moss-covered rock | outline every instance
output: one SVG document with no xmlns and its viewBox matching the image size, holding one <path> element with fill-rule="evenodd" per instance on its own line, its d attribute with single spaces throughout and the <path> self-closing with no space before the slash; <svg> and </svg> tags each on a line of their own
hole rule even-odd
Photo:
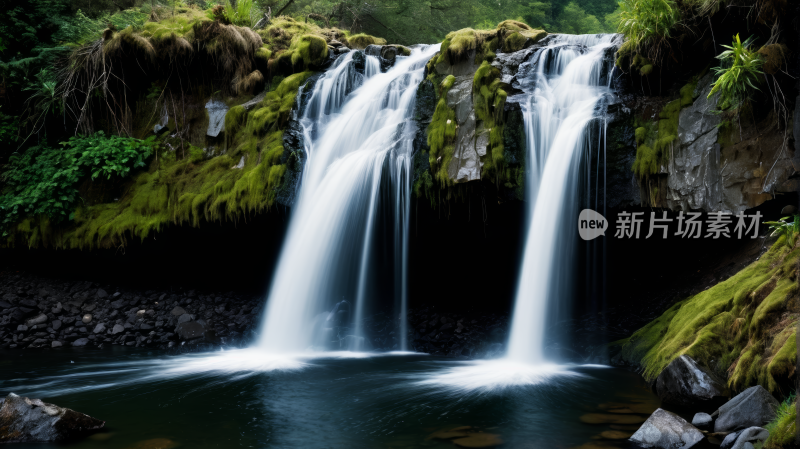
<svg viewBox="0 0 800 449">
<path fill-rule="evenodd" d="M 498 184 L 510 177 L 510 173 L 506 173 L 503 136 L 504 132 L 504 109 L 507 96 L 500 79 L 500 70 L 484 61 L 474 75 L 473 84 L 473 99 L 476 118 L 482 121 L 484 132 L 489 133 L 487 155 L 484 159 L 483 171 L 485 176 L 494 178 Z"/>
<path fill-rule="evenodd" d="M 792 383 L 797 356 L 796 339 L 796 328 L 800 312 L 798 290 L 800 240 L 790 247 L 786 245 L 785 237 L 781 237 L 761 258 L 730 278 L 700 293 L 675 304 L 658 318 L 636 332 L 630 337 L 614 344 L 620 347 L 622 360 L 642 366 L 645 379 L 653 381 L 675 357 L 686 354 L 712 369 L 727 381 L 729 388 L 739 391 L 758 383 L 772 392 L 787 393 Z"/>
<path fill-rule="evenodd" d="M 387 43 L 386 39 L 381 38 L 361 33 L 348 37 L 347 41 L 350 47 L 354 49 L 364 49 L 370 45 L 386 45 Z"/>
</svg>

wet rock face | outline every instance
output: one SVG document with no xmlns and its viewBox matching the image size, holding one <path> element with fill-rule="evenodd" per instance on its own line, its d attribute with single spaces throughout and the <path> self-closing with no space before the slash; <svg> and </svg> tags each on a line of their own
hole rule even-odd
<svg viewBox="0 0 800 449">
<path fill-rule="evenodd" d="M 714 432 L 727 432 L 756 426 L 760 427 L 765 425 L 775 418 L 779 403 L 763 386 L 758 385 L 747 389 L 719 408 L 712 416 L 716 417 Z"/>
<path fill-rule="evenodd" d="M 0 443 L 31 442 L 64 442 L 80 438 L 104 427 L 105 422 L 67 408 L 63 408 L 56 405 L 43 402 L 38 399 L 31 399 L 10 393 L 5 399 L 0 400 Z"/>
<path fill-rule="evenodd" d="M 635 433 L 630 439 L 634 442 L 646 448 L 673 449 L 687 449 L 693 447 L 704 438 L 703 434 L 696 428 L 677 415 L 659 408 L 655 411 Z"/>
<path fill-rule="evenodd" d="M 489 132 L 484 132 L 482 125 L 478 128 L 472 97 L 473 75 L 456 76 L 456 80 L 447 94 L 446 101 L 449 107 L 454 108 L 457 125 L 456 141 L 452 159 L 447 169 L 448 177 L 459 183 L 480 180 L 483 163 L 480 158 L 486 156 Z"/>
<path fill-rule="evenodd" d="M 795 169 L 792 164 L 793 148 L 784 146 L 783 131 L 777 128 L 773 114 L 769 114 L 757 125 L 744 118 L 735 124 L 737 131 L 721 135 L 722 116 L 714 111 L 717 105 L 718 94 L 707 100 L 713 77 L 709 74 L 698 82 L 695 94 L 697 98 L 693 104 L 680 112 L 678 136 L 666 170 L 668 174 L 666 198 L 668 208 L 675 210 L 703 210 L 709 212 L 725 211 L 733 213 L 754 207 L 771 198 L 771 192 L 792 192 L 798 188 L 797 179 L 789 179 Z M 728 134 L 727 139 L 732 140 L 724 145 L 720 144 Z"/>
<path fill-rule="evenodd" d="M 700 366 L 691 357 L 684 355 L 672 361 L 662 372 L 658 377 L 656 383 L 656 390 L 658 395 L 664 403 L 668 404 L 686 406 L 701 406 L 712 401 L 722 401 L 729 396 L 729 392 L 724 381 L 708 369 Z"/>
</svg>

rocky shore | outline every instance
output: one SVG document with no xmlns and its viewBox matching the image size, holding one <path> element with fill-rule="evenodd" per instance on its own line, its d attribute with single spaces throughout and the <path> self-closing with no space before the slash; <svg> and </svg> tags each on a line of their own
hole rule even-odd
<svg viewBox="0 0 800 449">
<path fill-rule="evenodd" d="M 0 277 L 0 348 L 14 349 L 31 348 L 87 347 L 100 348 L 116 345 L 165 349 L 189 345 L 194 347 L 239 344 L 248 339 L 257 325 L 262 303 L 255 298 L 232 293 L 199 294 L 193 290 L 157 291 L 153 290 L 141 291 L 84 281 L 58 281 L 40 278 L 30 274 L 2 273 Z"/>
<path fill-rule="evenodd" d="M 27 273 L 0 272 L 0 349 L 26 349 L 71 347 L 106 348 L 113 345 L 171 350 L 198 350 L 249 344 L 255 335 L 262 315 L 263 297 L 232 292 L 202 292 L 181 288 L 166 290 L 140 290 L 88 281 L 71 281 L 46 278 Z M 452 313 L 436 311 L 433 307 L 409 311 L 409 347 L 416 351 L 439 355 L 470 358 L 487 357 L 502 353 L 508 330 L 508 314 L 477 315 L 468 313 Z M 363 327 L 367 335 L 367 349 L 382 351 L 399 350 L 400 321 L 385 313 L 377 313 L 365 319 Z"/>
</svg>

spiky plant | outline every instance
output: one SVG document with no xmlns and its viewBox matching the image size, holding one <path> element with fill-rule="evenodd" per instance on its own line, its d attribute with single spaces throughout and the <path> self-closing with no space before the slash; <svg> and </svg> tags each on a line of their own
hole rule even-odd
<svg viewBox="0 0 800 449">
<path fill-rule="evenodd" d="M 800 215 L 795 215 L 792 217 L 782 217 L 779 221 L 769 222 L 763 222 L 773 231 L 771 236 L 775 236 L 786 235 L 786 244 L 791 247 L 794 246 L 795 239 L 800 231 Z"/>
<path fill-rule="evenodd" d="M 733 39 L 732 46 L 722 45 L 727 49 L 716 57 L 721 61 L 721 65 L 714 69 L 717 77 L 709 94 L 708 99 L 719 91 L 720 95 L 718 106 L 722 110 L 726 109 L 737 110 L 752 97 L 754 91 L 759 91 L 757 85 L 760 81 L 763 74 L 761 70 L 763 63 L 760 55 L 751 49 L 754 39 L 753 35 L 742 42 L 738 34 Z"/>
</svg>

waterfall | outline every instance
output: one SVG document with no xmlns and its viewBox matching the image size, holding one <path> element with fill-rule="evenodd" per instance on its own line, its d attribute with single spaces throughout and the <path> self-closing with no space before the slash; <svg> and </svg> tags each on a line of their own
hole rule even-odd
<svg viewBox="0 0 800 449">
<path fill-rule="evenodd" d="M 372 242 L 381 211 L 391 211 L 394 240 L 394 277 L 401 304 L 401 310 L 405 310 L 408 222 L 413 129 L 411 122 L 417 86 L 422 81 L 425 64 L 437 50 L 438 46 L 414 48 L 409 57 L 398 57 L 393 67 L 383 74 L 378 58 L 353 51 L 341 57 L 315 84 L 300 122 L 304 132 L 307 161 L 284 244 L 268 295 L 259 346 L 271 352 L 300 352 L 310 349 L 365 349 L 362 323 L 371 298 L 370 283 L 375 274 Z M 337 319 L 339 312 L 348 315 L 351 331 L 346 335 L 331 335 L 330 321 Z M 398 349 L 406 349 L 404 313 Z M 364 68 L 356 68 L 360 60 Z"/>
<path fill-rule="evenodd" d="M 612 93 L 608 85 L 607 51 L 618 39 L 617 35 L 552 35 L 530 60 L 532 77 L 523 84 L 531 87 L 526 100 L 521 103 L 525 125 L 528 150 L 527 183 L 527 235 L 516 296 L 507 357 L 515 361 L 536 364 L 545 363 L 544 348 L 548 311 L 560 302 L 569 300 L 573 279 L 571 263 L 574 257 L 577 233 L 575 227 L 577 217 L 579 169 L 582 157 L 598 146 L 598 141 L 591 136 L 592 123 L 604 114 L 603 99 Z"/>
</svg>

